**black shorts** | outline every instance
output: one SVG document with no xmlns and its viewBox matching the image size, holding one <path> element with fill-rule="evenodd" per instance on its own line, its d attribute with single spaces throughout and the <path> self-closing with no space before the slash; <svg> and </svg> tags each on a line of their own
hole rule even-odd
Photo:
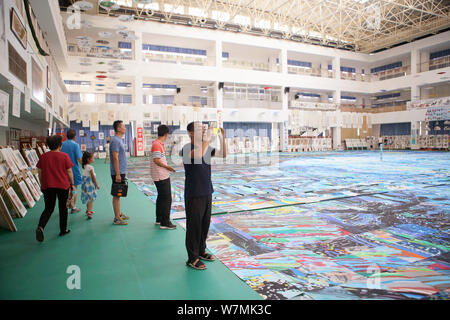
<svg viewBox="0 0 450 320">
<path fill-rule="evenodd" d="M 119 183 L 123 183 L 125 182 L 126 174 L 122 174 L 120 175 L 121 177 L 121 182 Z M 115 182 L 116 178 L 116 175 L 111 175 L 112 179 L 112 182 L 115 183 L 116 181 Z"/>
</svg>

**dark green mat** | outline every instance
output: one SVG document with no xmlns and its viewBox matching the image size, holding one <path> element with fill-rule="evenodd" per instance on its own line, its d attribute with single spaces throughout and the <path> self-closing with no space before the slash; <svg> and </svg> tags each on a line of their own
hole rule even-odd
<svg viewBox="0 0 450 320">
<path fill-rule="evenodd" d="M 111 179 L 109 173 L 109 166 L 98 160 L 95 166 L 100 186 L 99 197 L 94 205 L 95 214 L 93 220 L 87 221 L 84 214 L 85 209 L 78 198 L 78 207 L 82 208 L 81 212 L 69 216 L 70 235 L 59 238 L 59 216 L 56 208 L 45 230 L 45 241 L 39 244 L 35 239 L 35 230 L 44 205 L 43 198 L 29 211 L 24 219 L 14 219 L 19 231 L 15 234 L 0 228 L 0 299 L 262 299 L 259 295 L 238 278 L 219 261 L 208 263 L 207 271 L 196 271 L 185 266 L 187 255 L 184 244 L 185 232 L 179 227 L 175 230 L 161 230 L 154 225 L 154 205 L 130 183 L 129 196 L 122 202 L 122 211 L 131 217 L 128 226 L 112 226 L 113 217 L 110 190 Z M 78 265 L 81 270 L 81 290 L 67 290 L 66 282 L 70 275 L 65 272 L 70 265 Z"/>
</svg>

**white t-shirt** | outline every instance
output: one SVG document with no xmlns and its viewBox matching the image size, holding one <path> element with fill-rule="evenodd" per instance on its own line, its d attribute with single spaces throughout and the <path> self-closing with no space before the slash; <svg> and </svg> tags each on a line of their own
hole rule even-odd
<svg viewBox="0 0 450 320">
<path fill-rule="evenodd" d="M 82 175 L 88 177 L 91 175 L 91 170 L 94 174 L 95 177 L 95 175 L 94 168 L 90 165 L 85 165 L 83 169 L 82 170 Z"/>
</svg>

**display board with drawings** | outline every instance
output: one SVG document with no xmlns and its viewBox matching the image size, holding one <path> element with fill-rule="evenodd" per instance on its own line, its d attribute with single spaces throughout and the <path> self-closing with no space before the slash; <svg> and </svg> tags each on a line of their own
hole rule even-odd
<svg viewBox="0 0 450 320">
<path fill-rule="evenodd" d="M 3 198 L 4 197 L 0 195 L 0 227 L 6 229 L 11 230 L 9 231 L 16 232 L 17 228 L 12 218 L 9 210 Z"/>
<path fill-rule="evenodd" d="M 3 210 L 1 219 L 2 221 L 1 226 L 6 227 L 12 231 L 16 231 L 15 225 L 10 223 L 11 213 L 18 217 L 25 217 L 27 210 L 24 205 L 25 202 L 27 207 L 32 208 L 40 198 L 42 194 L 37 177 L 29 170 L 34 167 L 38 160 L 37 153 L 33 150 L 28 150 L 27 162 L 24 158 L 19 150 L 14 150 L 9 147 L 0 149 L 0 179 L 2 187 L 2 199 L 5 205 L 6 210 Z"/>
</svg>

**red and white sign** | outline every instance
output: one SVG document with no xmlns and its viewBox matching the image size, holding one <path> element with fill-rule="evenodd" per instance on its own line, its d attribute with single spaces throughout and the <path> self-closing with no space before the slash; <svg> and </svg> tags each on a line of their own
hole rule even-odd
<svg viewBox="0 0 450 320">
<path fill-rule="evenodd" d="M 137 151 L 139 152 L 143 152 L 144 150 L 144 146 L 143 131 L 143 127 L 138 127 L 137 130 Z"/>
</svg>

